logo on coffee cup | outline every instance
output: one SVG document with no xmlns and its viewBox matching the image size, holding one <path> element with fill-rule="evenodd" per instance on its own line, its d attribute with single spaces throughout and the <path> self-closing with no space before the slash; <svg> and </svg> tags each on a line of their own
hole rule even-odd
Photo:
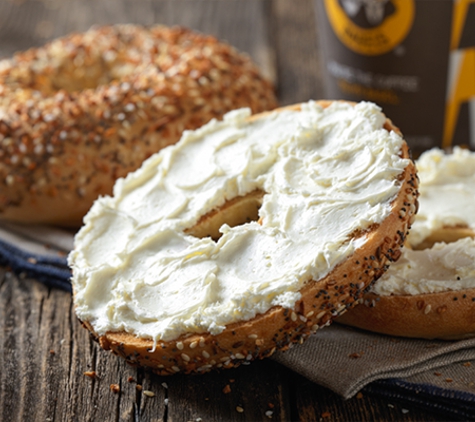
<svg viewBox="0 0 475 422">
<path fill-rule="evenodd" d="M 324 0 L 329 21 L 336 35 L 344 45 L 356 53 L 368 56 L 374 56 L 383 54 L 392 50 L 404 40 L 412 27 L 415 11 L 414 0 Z"/>
</svg>

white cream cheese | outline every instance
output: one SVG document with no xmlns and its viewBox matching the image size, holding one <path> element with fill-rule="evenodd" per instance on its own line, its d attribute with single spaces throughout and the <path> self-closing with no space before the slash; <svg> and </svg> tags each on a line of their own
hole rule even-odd
<svg viewBox="0 0 475 422">
<path fill-rule="evenodd" d="M 419 210 L 408 238 L 410 244 L 416 246 L 434 231 L 443 227 L 461 225 L 475 229 L 475 153 L 456 147 L 451 154 L 446 154 L 439 149 L 433 149 L 423 153 L 416 163 L 420 180 Z M 419 250 L 403 249 L 401 256 L 375 284 L 371 291 L 382 296 L 392 295 L 411 295 L 475 288 L 475 239 L 465 238 L 453 243 L 438 243 L 429 249 Z"/>
<path fill-rule="evenodd" d="M 448 226 L 462 225 L 475 229 L 475 153 L 456 147 L 451 154 L 444 154 L 443 150 L 433 149 L 423 153 L 416 163 L 420 180 L 419 193 L 419 210 L 409 236 L 409 241 L 413 246 L 420 243 L 435 230 Z"/>
<path fill-rule="evenodd" d="M 412 295 L 443 292 L 450 290 L 461 290 L 475 287 L 475 240 L 471 238 L 464 238 L 452 243 L 436 243 L 431 249 L 417 250 L 405 249 L 399 260 L 391 265 L 389 269 L 373 286 L 372 291 L 380 296 L 397 295 Z"/>
<path fill-rule="evenodd" d="M 185 132 L 179 143 L 163 150 L 143 163 L 142 167 L 116 183 L 113 196 L 98 199 L 85 218 L 85 224 L 75 237 L 75 248 L 68 258 L 73 271 L 76 311 L 79 318 L 90 322 L 98 334 L 122 330 L 156 340 L 172 340 L 185 333 L 207 332 L 218 335 L 229 323 L 250 319 L 277 304 L 291 309 L 300 297 L 299 291 L 307 280 L 322 278 L 366 241 L 364 237 L 356 241 L 350 240 L 353 232 L 383 221 L 390 213 L 390 204 L 400 188 L 397 179 L 409 162 L 399 157 L 402 140 L 400 136 L 383 128 L 385 119 L 379 108 L 369 102 L 353 106 L 338 102 L 325 109 L 312 101 L 302 105 L 301 111 L 282 111 L 248 123 L 249 110 L 244 109 L 228 113 L 222 122 L 213 121 L 198 130 Z M 234 197 L 247 194 L 257 189 L 266 192 L 259 213 L 262 223 L 252 222 L 234 227 L 223 225 L 221 238 L 216 242 L 209 238 L 198 238 L 185 234 L 202 216 Z"/>
</svg>

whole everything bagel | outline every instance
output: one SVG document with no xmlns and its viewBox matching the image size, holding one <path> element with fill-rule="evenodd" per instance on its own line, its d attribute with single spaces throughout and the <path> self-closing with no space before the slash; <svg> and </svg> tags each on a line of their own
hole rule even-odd
<svg viewBox="0 0 475 422">
<path fill-rule="evenodd" d="M 98 199 L 85 218 L 85 224 L 75 238 L 75 247 L 69 257 L 77 316 L 104 348 L 123 357 L 131 364 L 147 366 L 160 375 L 206 372 L 214 368 L 228 368 L 287 349 L 291 344 L 302 342 L 313 332 L 326 325 L 361 297 L 366 287 L 383 273 L 390 262 L 397 259 L 417 207 L 417 176 L 406 145 L 399 132 L 373 103 L 310 102 L 251 116 L 248 108 L 227 113 L 223 121 L 213 121 L 198 130 L 185 132 L 180 141 L 148 159 L 140 169 L 117 181 L 113 196 Z"/>
<path fill-rule="evenodd" d="M 249 58 L 213 37 L 182 28 L 159 26 L 148 28 L 132 25 L 117 25 L 93 28 L 84 33 L 76 33 L 53 41 L 45 46 L 22 52 L 0 62 L 0 219 L 31 223 L 45 223 L 79 226 L 84 215 L 98 196 L 111 193 L 115 180 L 138 168 L 147 157 L 179 139 L 183 130 L 197 128 L 235 108 L 249 107 L 255 112 L 274 109 L 276 102 L 271 84 L 263 78 Z"/>
<path fill-rule="evenodd" d="M 340 323 L 389 335 L 430 339 L 434 338 L 452 340 L 475 336 L 475 153 L 456 147 L 452 153 L 447 154 L 437 148 L 426 152 L 416 162 L 420 178 L 420 209 L 399 261 L 393 264 L 361 300 L 361 304 L 336 320 Z"/>
</svg>

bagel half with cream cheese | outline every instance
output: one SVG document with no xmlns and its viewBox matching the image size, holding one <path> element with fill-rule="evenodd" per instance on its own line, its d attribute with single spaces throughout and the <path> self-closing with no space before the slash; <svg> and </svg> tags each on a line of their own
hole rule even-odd
<svg viewBox="0 0 475 422">
<path fill-rule="evenodd" d="M 379 277 L 398 256 L 417 207 L 417 176 L 406 145 L 399 132 L 373 103 L 321 102 L 306 103 L 252 116 L 246 108 L 226 114 L 223 121 L 213 121 L 198 130 L 185 132 L 180 141 L 148 159 L 141 168 L 116 183 L 113 196 L 98 199 L 85 218 L 85 224 L 76 236 L 74 249 L 70 256 L 76 315 L 104 348 L 123 357 L 131 364 L 147 366 L 160 375 L 207 372 L 213 368 L 229 368 L 254 359 L 267 357 L 305 339 L 355 303 L 369 284 Z"/>
<path fill-rule="evenodd" d="M 255 113 L 272 109 L 277 105 L 272 85 L 263 78 L 249 57 L 213 37 L 200 34 L 184 28 L 158 26 L 149 28 L 132 25 L 117 25 L 93 28 L 84 33 L 77 33 L 55 40 L 44 46 L 16 54 L 13 58 L 0 61 L 0 219 L 28 223 L 45 223 L 80 227 L 85 214 L 98 196 L 111 193 L 115 180 L 138 168 L 145 159 L 162 148 L 178 141 L 183 130 L 197 128 L 235 108 L 250 107 Z"/>
<path fill-rule="evenodd" d="M 408 247 L 403 249 L 401 257 L 397 263 L 392 264 L 388 270 L 361 300 L 362 304 L 338 318 L 337 322 L 389 335 L 432 339 L 434 338 L 451 340 L 475 336 L 475 153 L 456 147 L 451 155 L 436 148 L 423 154 L 417 163 L 420 179 L 420 208 L 408 239 Z"/>
</svg>

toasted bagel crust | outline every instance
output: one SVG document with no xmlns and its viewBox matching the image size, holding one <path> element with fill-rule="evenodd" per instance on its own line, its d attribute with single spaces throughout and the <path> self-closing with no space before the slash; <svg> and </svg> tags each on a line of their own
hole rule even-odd
<svg viewBox="0 0 475 422">
<path fill-rule="evenodd" d="M 428 294 L 409 295 L 380 296 L 370 292 L 364 296 L 363 304 L 355 307 L 349 312 L 339 317 L 338 322 L 343 324 L 384 334 L 403 337 L 452 340 L 475 337 L 475 288 L 462 290 Z"/>
<path fill-rule="evenodd" d="M 292 310 L 276 306 L 250 320 L 230 324 L 218 336 L 207 333 L 183 335 L 172 341 L 158 341 L 154 348 L 153 341 L 122 332 L 109 332 L 99 337 L 89 322 L 83 321 L 84 326 L 88 328 L 103 348 L 123 357 L 131 364 L 149 367 L 160 375 L 207 372 L 213 368 L 232 368 L 246 361 L 268 357 L 278 350 L 285 350 L 293 343 L 303 342 L 313 332 L 331 323 L 335 317 L 358 301 L 365 289 L 385 271 L 389 262 L 398 258 L 409 227 L 417 208 L 418 182 L 414 165 L 411 161 L 400 176 L 401 185 L 397 197 L 393 200 L 391 213 L 381 224 L 372 226 L 365 232 L 354 233 L 354 237 L 367 236 L 367 241 L 351 256 L 337 266 L 324 279 L 308 281 L 301 290 L 301 298 Z M 260 194 L 255 192 L 244 197 L 236 198 L 201 219 L 189 232 L 211 234 L 209 227 L 214 227 L 213 219 L 221 223 L 220 212 L 232 213 L 234 207 L 239 208 L 241 202 L 249 202 L 251 211 Z M 404 143 L 400 155 L 405 158 L 409 158 L 408 148 Z M 385 129 L 399 131 L 388 119 Z M 331 102 L 324 101 L 320 105 L 327 107 Z M 292 106 L 293 110 L 299 110 L 299 106 Z M 250 119 L 260 119 L 259 114 Z"/>
<path fill-rule="evenodd" d="M 31 223 L 46 223 L 79 226 L 83 217 L 98 196 L 111 193 L 115 180 L 138 168 L 146 157 L 179 140 L 183 130 L 198 128 L 213 118 L 219 118 L 232 109 L 250 107 L 254 113 L 275 108 L 276 101 L 271 84 L 263 78 L 249 58 L 211 36 L 202 35 L 183 28 L 153 27 L 148 29 L 133 25 L 119 25 L 94 28 L 84 33 L 66 36 L 39 48 L 16 54 L 12 59 L 0 61 L 0 219 Z"/>
</svg>

